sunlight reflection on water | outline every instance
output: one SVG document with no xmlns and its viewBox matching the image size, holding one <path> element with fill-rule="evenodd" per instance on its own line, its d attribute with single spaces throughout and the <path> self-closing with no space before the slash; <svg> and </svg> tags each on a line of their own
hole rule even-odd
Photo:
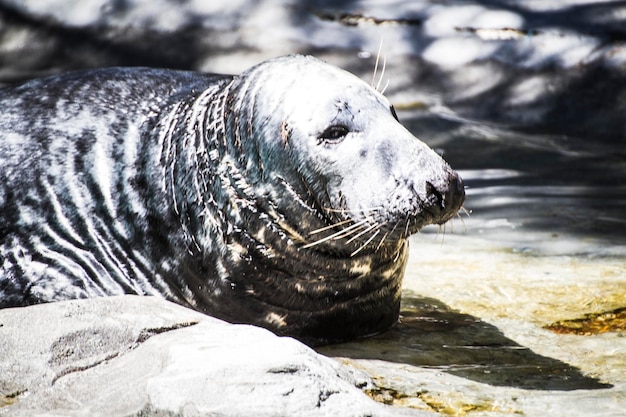
<svg viewBox="0 0 626 417">
<path fill-rule="evenodd" d="M 462 229 L 469 235 L 480 236 L 489 241 L 496 241 L 520 251 L 533 251 L 548 255 L 626 256 L 626 156 L 615 144 L 576 138 L 525 133 L 498 126 L 489 125 L 424 111 L 405 112 L 400 114 L 402 122 L 415 134 L 441 153 L 451 166 L 459 171 L 465 182 L 467 195 L 464 207 L 472 213 L 456 230 Z M 438 227 L 428 227 L 422 233 L 438 233 Z M 559 236 L 558 243 L 545 239 L 551 236 Z"/>
</svg>

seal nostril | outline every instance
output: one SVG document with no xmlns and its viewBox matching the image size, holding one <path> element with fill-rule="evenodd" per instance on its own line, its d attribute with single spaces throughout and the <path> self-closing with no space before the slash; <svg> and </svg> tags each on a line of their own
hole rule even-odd
<svg viewBox="0 0 626 417">
<path fill-rule="evenodd" d="M 431 195 L 435 197 L 437 202 L 437 206 L 443 210 L 444 208 L 445 210 L 445 199 L 444 197 L 431 182 L 426 181 L 426 182 L 425 186 L 427 195 Z"/>
<path fill-rule="evenodd" d="M 456 172 L 452 172 L 451 177 L 450 175 L 448 190 L 446 194 L 447 209 L 455 212 L 460 209 L 464 202 L 465 198 L 465 192 L 464 183 L 460 176 Z"/>
<path fill-rule="evenodd" d="M 463 181 L 456 172 L 450 170 L 446 183 L 443 189 L 438 189 L 433 183 L 426 181 L 425 188 L 428 198 L 431 202 L 430 211 L 440 222 L 444 222 L 450 219 L 461 207 L 465 199 L 465 193 Z"/>
</svg>

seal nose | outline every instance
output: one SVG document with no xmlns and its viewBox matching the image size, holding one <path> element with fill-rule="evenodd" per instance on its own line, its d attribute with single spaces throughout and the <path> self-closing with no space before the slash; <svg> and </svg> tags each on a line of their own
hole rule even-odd
<svg viewBox="0 0 626 417">
<path fill-rule="evenodd" d="M 450 177 L 449 176 L 448 190 L 443 199 L 447 201 L 448 209 L 454 212 L 453 214 L 456 214 L 463 204 L 465 199 L 465 192 L 464 183 L 461 177 L 456 171 L 452 171 Z"/>
<path fill-rule="evenodd" d="M 465 193 L 463 181 L 457 172 L 449 169 L 447 173 L 448 175 L 445 184 L 444 189 L 437 189 L 431 182 L 426 182 L 426 190 L 429 194 L 434 195 L 437 200 L 438 213 L 436 213 L 437 219 L 436 223 L 441 224 L 445 223 L 453 217 L 463 205 L 465 198 Z"/>
</svg>

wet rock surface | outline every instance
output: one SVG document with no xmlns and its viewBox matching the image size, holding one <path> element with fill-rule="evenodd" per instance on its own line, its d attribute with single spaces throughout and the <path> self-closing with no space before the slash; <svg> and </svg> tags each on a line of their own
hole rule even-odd
<svg viewBox="0 0 626 417">
<path fill-rule="evenodd" d="M 209 2 L 80 1 L 1 0 L 0 5 L 0 84 L 68 70 L 115 65 L 140 65 L 236 73 L 264 59 L 288 53 L 311 53 L 384 87 L 404 126 L 441 153 L 460 172 L 467 186 L 466 214 L 443 228 L 428 228 L 412 240 L 410 262 L 407 268 L 402 322 L 394 330 L 374 338 L 320 349 L 321 353 L 368 374 L 374 384 L 361 387 L 375 401 L 393 405 L 398 412 L 421 410 L 460 416 L 622 416 L 626 407 L 626 340 L 621 313 L 626 306 L 626 122 L 625 113 L 626 37 L 623 21 L 626 5 L 621 1 L 509 1 L 505 0 L 443 1 L 316 1 L 304 3 L 290 0 Z M 112 351 L 104 343 L 94 352 L 85 347 L 71 353 L 56 348 L 57 358 L 42 375 L 52 382 L 67 358 L 79 367 L 111 360 Z M 606 331 L 578 334 L 549 329 L 556 324 L 578 322 L 617 313 L 613 322 L 593 325 Z M 2 402 L 14 404 L 29 396 L 18 376 L 4 383 Z M 133 354 L 140 331 L 106 336 Z M 94 342 L 106 334 L 69 333 L 67 337 Z M 162 333 L 158 338 L 193 329 L 196 325 Z M 71 371 L 57 380 L 55 386 L 80 374 Z M 373 75 L 380 42 L 382 59 Z M 147 408 L 142 415 L 159 414 Z"/>
<path fill-rule="evenodd" d="M 369 399 L 362 390 L 374 387 L 366 375 L 323 356 L 291 338 L 280 338 L 263 329 L 244 325 L 232 325 L 159 299 L 148 297 L 126 296 L 56 303 L 22 308 L 0 310 L 0 414 L 13 416 L 52 415 L 127 416 L 167 415 L 256 416 L 300 415 L 309 416 L 343 415 L 350 416 L 397 416 L 397 411 Z M 427 415 L 406 409 L 405 415 Z"/>
</svg>

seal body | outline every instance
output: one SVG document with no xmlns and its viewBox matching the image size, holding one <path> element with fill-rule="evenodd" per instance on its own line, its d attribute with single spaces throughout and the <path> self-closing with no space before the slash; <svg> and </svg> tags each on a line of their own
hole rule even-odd
<svg viewBox="0 0 626 417">
<path fill-rule="evenodd" d="M 311 57 L 291 56 L 266 61 L 238 76 L 137 68 L 103 69 L 42 79 L 0 90 L 0 307 L 12 307 L 52 301 L 129 293 L 161 296 L 231 322 L 256 324 L 310 343 L 336 342 L 379 332 L 395 324 L 399 313 L 400 291 L 408 248 L 407 237 L 429 223 L 444 223 L 457 213 L 465 197 L 461 178 L 435 153 L 401 126 L 388 101 L 371 87 L 350 74 Z"/>
</svg>

